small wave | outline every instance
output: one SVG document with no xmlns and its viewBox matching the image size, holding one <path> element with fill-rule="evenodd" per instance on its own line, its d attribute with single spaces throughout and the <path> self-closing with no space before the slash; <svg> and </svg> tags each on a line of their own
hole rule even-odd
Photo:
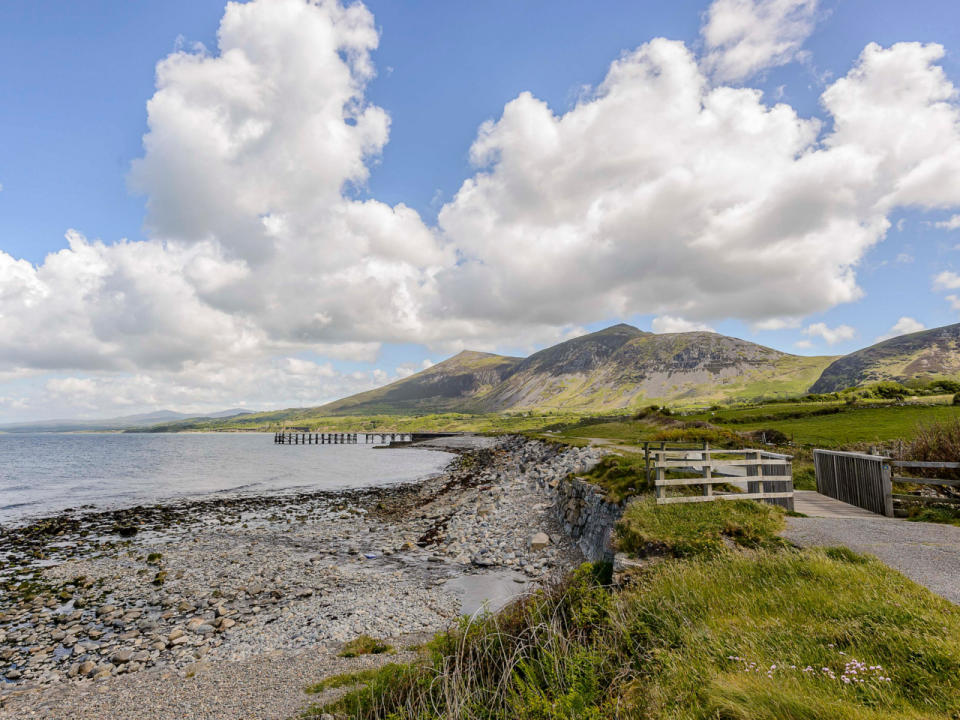
<svg viewBox="0 0 960 720">
<path fill-rule="evenodd" d="M 40 501 L 34 501 L 30 502 L 19 503 L 4 505 L 0 505 L 0 511 L 5 510 L 14 509 L 18 508 L 31 506 L 40 504 Z"/>
<path fill-rule="evenodd" d="M 212 492 L 212 494 L 220 494 L 241 491 L 259 486 L 263 484 L 262 482 L 254 482 L 234 487 L 217 490 Z"/>
</svg>

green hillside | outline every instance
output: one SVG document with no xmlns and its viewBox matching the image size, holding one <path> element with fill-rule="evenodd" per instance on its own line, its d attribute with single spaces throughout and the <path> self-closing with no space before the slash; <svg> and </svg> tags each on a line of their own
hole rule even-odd
<svg viewBox="0 0 960 720">
<path fill-rule="evenodd" d="M 835 392 L 850 387 L 888 380 L 903 382 L 914 380 L 927 381 L 938 378 L 960 379 L 960 323 L 900 336 L 887 340 L 837 359 L 826 368 L 817 382 L 811 387 L 811 391 L 817 393 Z"/>
</svg>

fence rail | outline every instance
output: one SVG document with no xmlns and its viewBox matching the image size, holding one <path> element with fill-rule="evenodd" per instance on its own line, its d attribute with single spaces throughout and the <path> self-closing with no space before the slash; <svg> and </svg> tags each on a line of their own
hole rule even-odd
<svg viewBox="0 0 960 720">
<path fill-rule="evenodd" d="M 654 485 L 657 504 L 689 503 L 719 500 L 755 499 L 793 509 L 792 457 L 756 449 L 734 450 L 717 449 L 711 450 L 706 445 L 701 449 L 654 449 L 647 452 L 650 471 L 655 474 Z M 702 495 L 667 495 L 668 487 L 700 486 Z M 740 485 L 740 491 L 718 491 L 716 485 Z M 700 474 L 677 478 L 674 474 L 684 472 Z"/>
<path fill-rule="evenodd" d="M 890 461 L 891 468 L 910 469 L 960 469 L 960 462 L 922 461 Z M 960 479 L 920 478 L 899 474 L 892 476 L 892 482 L 909 483 L 919 485 L 946 487 L 960 487 Z M 923 496 L 903 494 L 892 494 L 891 500 L 896 500 L 926 504 L 951 504 L 960 505 L 960 498 L 945 496 Z"/>
</svg>

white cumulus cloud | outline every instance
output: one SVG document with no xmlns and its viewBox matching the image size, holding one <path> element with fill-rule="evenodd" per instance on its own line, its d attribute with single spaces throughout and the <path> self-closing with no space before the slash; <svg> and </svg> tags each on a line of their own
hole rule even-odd
<svg viewBox="0 0 960 720">
<path fill-rule="evenodd" d="M 655 317 L 652 322 L 652 329 L 654 333 L 678 333 L 696 331 L 703 331 L 714 332 L 713 328 L 705 324 L 693 322 L 680 317 L 666 315 Z"/>
<path fill-rule="evenodd" d="M 866 252 L 884 238 L 897 207 L 943 210 L 960 207 L 960 119 L 955 88 L 940 66 L 942 46 L 911 43 L 866 47 L 850 71 L 823 91 L 823 118 L 804 117 L 787 104 L 767 101 L 759 90 L 721 84 L 795 56 L 817 11 L 816 2 L 716 2 L 706 20 L 706 56 L 679 42 L 656 38 L 613 61 L 603 81 L 563 114 L 525 91 L 480 129 L 469 153 L 475 167 L 431 228 L 410 207 L 356 198 L 389 138 L 390 117 L 365 97 L 379 38 L 372 14 L 360 3 L 257 0 L 226 5 L 215 48 L 178 49 L 157 64 L 155 94 L 149 99 L 143 156 L 130 168 L 130 186 L 147 198 L 147 241 L 104 243 L 70 230 L 67 246 L 35 265 L 0 251 L 0 375 L 23 372 L 77 377 L 102 406 L 236 404 L 242 401 L 310 405 L 393 376 L 335 372 L 328 359 L 374 360 L 383 342 L 425 343 L 432 352 L 533 346 L 557 340 L 600 318 L 652 314 L 663 328 L 707 327 L 726 318 L 739 318 L 759 328 L 797 327 L 804 317 L 862 297 L 855 273 Z M 8 399 L 25 386 L 32 407 L 52 407 L 70 388 L 30 376 L 3 392 Z M 756 34 L 744 33 L 736 15 L 759 18 Z M 937 287 L 960 289 L 960 279 L 946 270 Z"/>
<path fill-rule="evenodd" d="M 934 289 L 941 290 L 951 290 L 960 288 L 960 275 L 952 271 L 942 271 L 935 276 L 933 282 Z"/>
<path fill-rule="evenodd" d="M 818 337 L 822 339 L 829 345 L 833 345 L 853 338 L 856 334 L 855 328 L 844 324 L 831 328 L 824 322 L 811 324 L 803 330 L 803 334 L 813 337 Z"/>
<path fill-rule="evenodd" d="M 927 326 L 913 318 L 907 316 L 903 316 L 892 326 L 888 332 L 878 337 L 875 342 L 880 342 L 895 337 L 924 330 Z"/>
<path fill-rule="evenodd" d="M 736 81 L 743 80 L 765 69 L 785 64 L 799 58 L 804 40 L 813 32 L 819 0 L 714 0 L 706 14 L 706 21 L 701 31 L 707 51 L 703 64 L 721 81 Z"/>
</svg>

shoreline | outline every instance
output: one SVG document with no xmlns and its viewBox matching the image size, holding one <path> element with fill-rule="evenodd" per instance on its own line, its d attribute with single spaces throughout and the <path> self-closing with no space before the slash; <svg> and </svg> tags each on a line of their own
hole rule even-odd
<svg viewBox="0 0 960 720">
<path fill-rule="evenodd" d="M 509 436 L 473 439 L 471 448 L 429 446 L 459 454 L 441 474 L 408 483 L 362 488 L 191 500 L 99 512 L 61 514 L 17 528 L 0 528 L 0 584 L 9 586 L 13 572 L 18 584 L 0 600 L 0 712 L 39 717 L 114 717 L 120 702 L 141 704 L 132 688 L 156 684 L 160 675 L 182 680 L 202 664 L 204 677 L 215 685 L 241 669 L 303 654 L 335 664 L 340 645 L 363 634 L 384 638 L 431 634 L 455 622 L 470 597 L 500 589 L 505 596 L 575 565 L 581 556 L 554 518 L 549 482 L 592 465 L 601 456 L 598 450 L 569 448 Z M 530 547 L 533 534 L 547 532 L 549 544 Z M 283 691 L 303 703 L 302 685 Z M 151 708 L 143 717 L 180 717 Z M 275 698 L 278 708 L 290 702 Z"/>
</svg>

